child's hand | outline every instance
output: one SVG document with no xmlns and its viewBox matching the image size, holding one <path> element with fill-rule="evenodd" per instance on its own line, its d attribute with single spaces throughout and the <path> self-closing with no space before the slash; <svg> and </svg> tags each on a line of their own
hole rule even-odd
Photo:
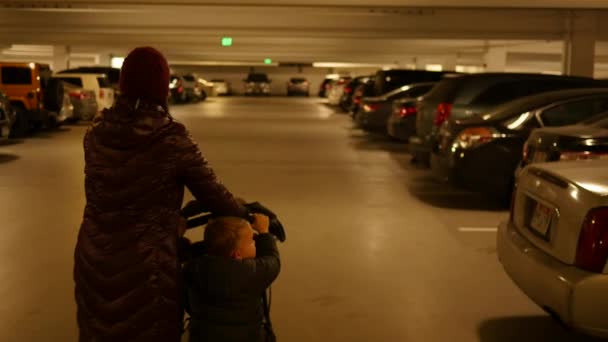
<svg viewBox="0 0 608 342">
<path fill-rule="evenodd" d="M 269 217 L 262 214 L 253 214 L 254 220 L 252 224 L 252 228 L 261 234 L 269 233 Z"/>
</svg>

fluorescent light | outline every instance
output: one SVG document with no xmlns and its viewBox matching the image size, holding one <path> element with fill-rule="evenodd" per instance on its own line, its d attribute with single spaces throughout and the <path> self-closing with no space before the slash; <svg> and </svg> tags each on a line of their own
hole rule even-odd
<svg viewBox="0 0 608 342">
<path fill-rule="evenodd" d="M 114 68 L 121 68 L 124 62 L 125 58 L 123 57 L 112 57 L 111 62 L 111 66 Z"/>
</svg>

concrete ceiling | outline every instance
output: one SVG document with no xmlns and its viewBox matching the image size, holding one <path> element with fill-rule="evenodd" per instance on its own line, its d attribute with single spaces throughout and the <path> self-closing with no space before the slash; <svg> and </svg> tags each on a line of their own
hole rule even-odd
<svg viewBox="0 0 608 342">
<path fill-rule="evenodd" d="M 381 0 L 372 2 L 355 0 L 238 0 L 206 1 L 118 0 L 10 1 L 0 0 L 0 46 L 10 51 L 20 51 L 13 44 L 55 45 L 70 46 L 73 53 L 80 54 L 124 55 L 135 45 L 152 45 L 161 48 L 174 63 L 220 61 L 261 62 L 265 57 L 280 62 L 312 62 L 389 63 L 407 64 L 422 59 L 432 62 L 480 63 L 488 48 L 506 45 L 518 60 L 530 54 L 547 57 L 552 61 L 561 54 L 561 42 L 566 33 L 567 18 L 572 14 L 563 8 L 608 8 L 607 0 L 584 0 L 570 1 L 548 0 L 525 1 L 459 0 L 457 9 L 453 0 Z M 596 10 L 600 25 L 608 25 L 608 10 Z M 234 45 L 228 48 L 220 46 L 221 36 L 234 37 Z M 608 30 L 599 30 L 602 39 L 608 40 Z"/>
</svg>

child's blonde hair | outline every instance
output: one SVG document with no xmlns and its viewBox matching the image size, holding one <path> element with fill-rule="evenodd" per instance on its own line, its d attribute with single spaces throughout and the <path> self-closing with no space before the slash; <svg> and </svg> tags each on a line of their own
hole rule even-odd
<svg viewBox="0 0 608 342">
<path fill-rule="evenodd" d="M 205 228 L 204 239 L 208 254 L 218 256 L 230 257 L 235 250 L 237 250 L 241 234 L 243 230 L 249 227 L 249 223 L 244 219 L 236 217 L 219 217 L 210 220 Z"/>
</svg>

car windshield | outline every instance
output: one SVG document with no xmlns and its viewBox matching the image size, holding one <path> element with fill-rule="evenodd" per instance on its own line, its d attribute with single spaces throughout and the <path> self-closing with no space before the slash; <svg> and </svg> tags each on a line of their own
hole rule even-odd
<svg viewBox="0 0 608 342">
<path fill-rule="evenodd" d="M 249 74 L 247 80 L 249 82 L 268 82 L 268 76 L 265 74 Z"/>
<path fill-rule="evenodd" d="M 190 75 L 185 75 L 187 76 L 183 76 L 184 80 L 186 80 L 188 82 L 194 82 L 196 81 L 195 77 Z"/>
<path fill-rule="evenodd" d="M 60 79 L 64 82 L 72 85 L 78 87 L 82 88 L 83 86 L 82 78 L 78 77 L 61 77 Z"/>
</svg>

